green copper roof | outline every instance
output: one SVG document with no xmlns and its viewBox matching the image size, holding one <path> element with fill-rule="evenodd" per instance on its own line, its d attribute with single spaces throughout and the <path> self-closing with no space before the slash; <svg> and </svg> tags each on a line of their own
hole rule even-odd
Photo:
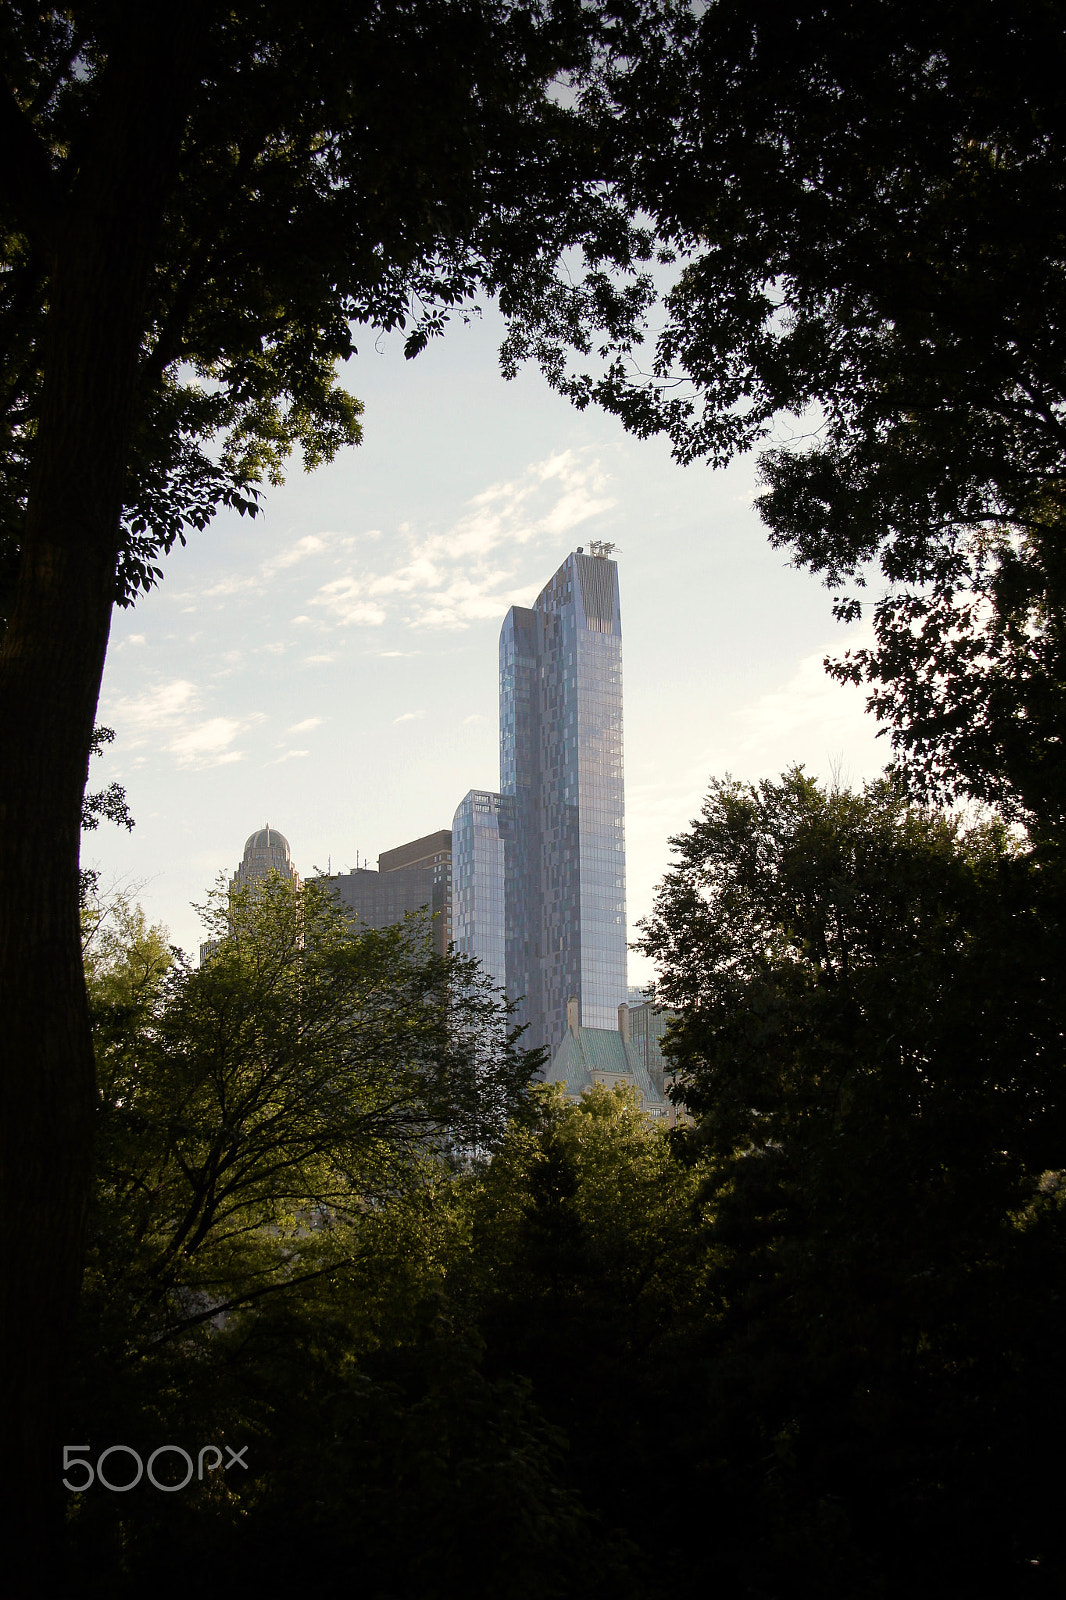
<svg viewBox="0 0 1066 1600">
<path fill-rule="evenodd" d="M 665 1106 L 635 1050 L 616 1030 L 580 1027 L 576 1031 L 568 1030 L 558 1048 L 546 1074 L 546 1081 L 563 1083 L 569 1097 L 577 1098 L 596 1081 L 597 1075 L 606 1074 L 629 1077 L 642 1096 L 645 1109 Z"/>
</svg>

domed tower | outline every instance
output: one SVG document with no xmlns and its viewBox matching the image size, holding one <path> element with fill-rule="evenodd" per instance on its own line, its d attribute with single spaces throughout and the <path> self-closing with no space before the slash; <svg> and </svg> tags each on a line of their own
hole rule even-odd
<svg viewBox="0 0 1066 1600">
<path fill-rule="evenodd" d="M 299 885 L 300 877 L 292 861 L 288 842 L 282 834 L 268 825 L 250 835 L 244 847 L 243 859 L 231 883 L 231 889 L 243 889 L 265 878 L 274 870 Z"/>
</svg>

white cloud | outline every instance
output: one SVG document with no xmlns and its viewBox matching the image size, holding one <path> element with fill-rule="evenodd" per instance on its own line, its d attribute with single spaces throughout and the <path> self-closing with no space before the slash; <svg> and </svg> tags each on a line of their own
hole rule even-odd
<svg viewBox="0 0 1066 1600">
<path fill-rule="evenodd" d="M 322 717 L 313 716 L 289 727 L 289 731 L 294 732 L 304 732 L 309 731 L 321 725 L 323 721 Z"/>
<path fill-rule="evenodd" d="M 305 749 L 290 749 L 286 753 L 279 757 L 273 762 L 268 764 L 281 764 L 290 760 L 307 757 L 309 755 L 309 751 Z"/>
<path fill-rule="evenodd" d="M 166 748 L 177 757 L 180 765 L 206 765 L 241 759 L 240 752 L 231 752 L 228 748 L 241 730 L 242 723 L 235 718 L 215 717 L 188 729 L 168 742 Z"/>
<path fill-rule="evenodd" d="M 790 679 L 779 688 L 762 695 L 756 702 L 736 712 L 740 732 L 735 748 L 749 758 L 760 753 L 801 747 L 806 753 L 819 746 L 830 760 L 843 742 L 849 742 L 854 732 L 861 730 L 864 742 L 876 728 L 865 710 L 866 691 L 858 686 L 840 684 L 829 676 L 824 667 L 825 654 L 843 654 L 839 641 L 835 641 L 828 651 L 806 656 L 799 663 Z M 854 648 L 860 641 L 855 633 L 848 636 L 848 645 Z M 890 759 L 886 748 L 884 760 Z"/>
<path fill-rule="evenodd" d="M 246 660 L 245 652 L 241 650 L 232 650 L 223 653 L 218 658 L 220 665 L 211 673 L 214 678 L 229 676 L 243 668 Z"/>
<path fill-rule="evenodd" d="M 259 590 L 262 580 L 256 575 L 244 576 L 232 573 L 224 575 L 209 587 L 197 592 L 197 599 L 227 598 L 239 593 Z"/>
<path fill-rule="evenodd" d="M 386 612 L 380 604 L 362 598 L 363 588 L 358 579 L 351 575 L 325 584 L 311 602 L 325 607 L 337 622 L 346 625 L 380 626 L 386 619 Z"/>
<path fill-rule="evenodd" d="M 222 574 L 209 587 L 192 592 L 184 592 L 174 597 L 181 601 L 196 601 L 185 609 L 194 612 L 201 601 L 228 598 L 240 594 L 261 593 L 281 574 L 300 563 L 325 553 L 334 544 L 346 549 L 353 543 L 352 539 L 331 531 L 325 531 L 306 535 L 264 560 L 258 572 L 252 573 L 231 572 Z"/>
<path fill-rule="evenodd" d="M 483 722 L 488 719 L 482 714 L 476 713 L 465 717 L 462 721 L 462 726 Z"/>
<path fill-rule="evenodd" d="M 533 464 L 515 479 L 492 484 L 468 501 L 463 514 L 446 530 L 420 532 L 403 523 L 390 549 L 397 553 L 393 564 L 385 569 L 368 567 L 367 557 L 318 589 L 310 604 L 321 608 L 332 625 L 380 626 L 392 617 L 413 628 L 464 629 L 474 622 L 498 617 L 511 604 L 532 598 L 538 588 L 521 582 L 519 550 L 525 545 L 559 544 L 582 523 L 611 509 L 615 502 L 607 493 L 607 479 L 596 461 L 570 449 Z"/>
<path fill-rule="evenodd" d="M 133 750 L 150 746 L 168 753 L 183 767 L 206 767 L 243 759 L 243 753 L 230 748 L 237 735 L 251 725 L 265 720 L 265 713 L 254 713 L 243 719 L 224 716 L 205 716 L 201 692 L 196 685 L 184 678 L 154 685 L 137 695 L 120 698 L 106 707 L 105 715 L 116 725 L 119 749 Z"/>
<path fill-rule="evenodd" d="M 400 724 L 423 718 L 425 714 L 424 710 L 420 710 L 416 712 L 407 712 L 393 719 L 394 724 Z"/>
<path fill-rule="evenodd" d="M 122 742 L 131 747 L 146 743 L 148 734 L 172 727 L 179 720 L 186 718 L 194 712 L 199 700 L 199 693 L 194 684 L 188 680 L 178 679 L 168 683 L 155 685 L 139 694 L 117 700 L 108 709 L 107 715 L 116 723 L 122 736 Z"/>
<path fill-rule="evenodd" d="M 277 572 L 292 566 L 310 556 L 323 551 L 330 536 L 306 535 L 297 541 L 287 549 L 268 559 L 263 568 L 263 574 L 268 577 L 272 576 Z"/>
</svg>

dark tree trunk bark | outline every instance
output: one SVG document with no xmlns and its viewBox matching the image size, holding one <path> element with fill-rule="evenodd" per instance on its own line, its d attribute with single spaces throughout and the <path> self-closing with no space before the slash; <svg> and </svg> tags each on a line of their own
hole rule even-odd
<svg viewBox="0 0 1066 1600">
<path fill-rule="evenodd" d="M 0 1511 L 6 1574 L 17 1571 L 16 1593 L 40 1593 L 54 1558 L 63 1500 L 62 1444 L 88 1441 L 59 1438 L 61 1396 L 82 1270 L 95 1098 L 94 1066 L 81 959 L 78 882 L 81 804 L 113 603 L 122 498 L 134 413 L 146 296 L 164 208 L 177 168 L 202 8 L 188 5 L 161 27 L 134 5 L 122 44 L 108 65 L 77 178 L 62 200 L 49 242 L 50 282 L 43 393 L 17 594 L 0 650 L 0 1235 Z"/>
</svg>

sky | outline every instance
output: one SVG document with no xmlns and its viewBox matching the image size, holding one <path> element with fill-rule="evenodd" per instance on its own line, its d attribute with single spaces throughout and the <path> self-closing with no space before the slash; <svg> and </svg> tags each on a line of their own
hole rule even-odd
<svg viewBox="0 0 1066 1600">
<path fill-rule="evenodd" d="M 384 850 L 447 826 L 468 788 L 498 788 L 498 633 L 510 604 L 530 604 L 570 551 L 597 538 L 616 544 L 622 606 L 628 923 L 631 940 L 672 857 L 668 841 L 696 817 L 711 777 L 772 778 L 796 761 L 815 775 L 858 783 L 880 771 L 890 754 L 858 691 L 828 679 L 821 662 L 861 640 L 866 626 L 835 623 L 826 589 L 770 547 L 754 509 L 755 461 L 745 457 L 723 471 L 674 464 L 663 440 L 637 441 L 601 412 L 577 412 L 532 369 L 505 383 L 495 359 L 503 325 L 493 313 L 451 329 L 411 363 L 402 358 L 402 337 L 366 338 L 342 379 L 365 404 L 363 443 L 309 476 L 295 465 L 284 487 L 269 491 L 255 520 L 226 513 L 166 559 L 164 581 L 133 608 L 115 613 L 98 717 L 117 737 L 90 770 L 90 789 L 121 781 L 137 826 L 129 834 L 106 823 L 85 838 L 82 864 L 98 868 L 103 893 L 130 892 L 176 944 L 194 953 L 203 934 L 195 908 L 221 873 L 233 874 L 248 835 L 266 822 L 285 834 L 300 874 L 370 863 Z M 655 977 L 645 956 L 630 953 L 630 984 Z"/>
</svg>

